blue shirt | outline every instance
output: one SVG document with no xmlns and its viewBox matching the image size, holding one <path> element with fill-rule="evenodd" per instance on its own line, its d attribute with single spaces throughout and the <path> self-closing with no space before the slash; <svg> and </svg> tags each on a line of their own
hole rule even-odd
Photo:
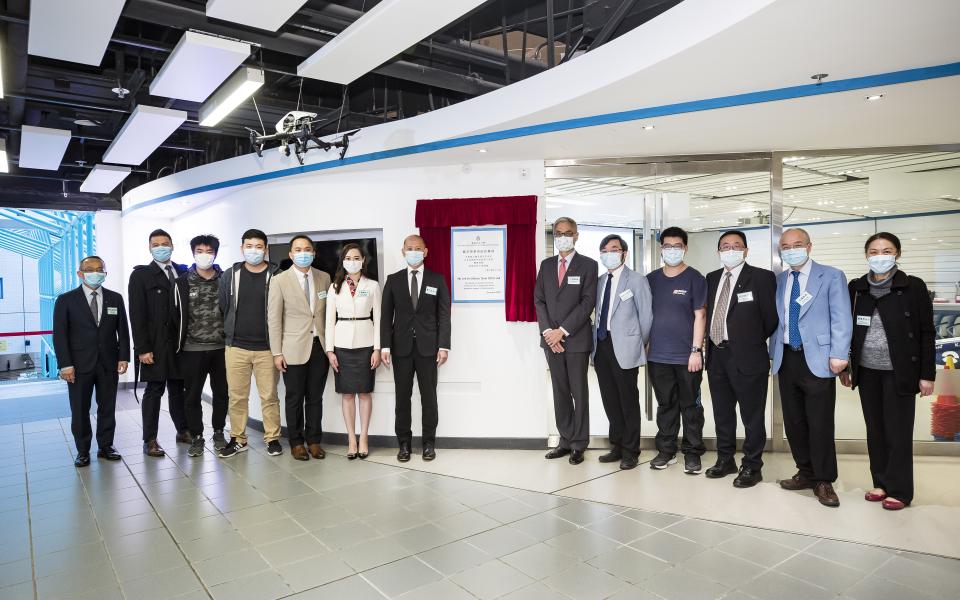
<svg viewBox="0 0 960 600">
<path fill-rule="evenodd" d="M 669 364 L 687 364 L 693 344 L 694 312 L 707 306 L 707 283 L 705 277 L 695 269 L 689 266 L 683 272 L 671 278 L 665 275 L 662 268 L 647 274 L 652 296 L 653 323 L 650 338 L 648 361 Z"/>
</svg>

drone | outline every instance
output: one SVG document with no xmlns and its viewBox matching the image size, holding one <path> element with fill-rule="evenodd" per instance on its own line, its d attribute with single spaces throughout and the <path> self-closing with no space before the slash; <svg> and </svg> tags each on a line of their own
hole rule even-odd
<svg viewBox="0 0 960 600">
<path fill-rule="evenodd" d="M 270 135 L 258 132 L 250 127 L 246 128 L 250 133 L 250 142 L 258 157 L 262 157 L 263 148 L 268 142 L 279 141 L 280 145 L 278 149 L 283 156 L 290 156 L 290 146 L 293 145 L 295 154 L 300 164 L 304 165 L 304 156 L 310 149 L 319 148 L 328 151 L 334 148 L 340 148 L 339 158 L 343 160 L 348 150 L 350 137 L 356 134 L 359 129 L 344 133 L 337 139 L 330 142 L 322 140 L 314 133 L 313 127 L 316 122 L 317 113 L 294 110 L 287 113 L 276 125 L 277 133 Z M 314 145 L 308 145 L 312 141 Z"/>
</svg>

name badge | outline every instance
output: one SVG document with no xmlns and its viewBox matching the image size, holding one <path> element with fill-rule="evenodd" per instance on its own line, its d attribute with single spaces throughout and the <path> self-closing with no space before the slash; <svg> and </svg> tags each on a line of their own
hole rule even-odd
<svg viewBox="0 0 960 600">
<path fill-rule="evenodd" d="M 747 291 L 749 292 L 738 293 L 737 298 L 738 302 L 749 302 L 754 300 L 753 296 L 752 291 Z"/>
<path fill-rule="evenodd" d="M 317 297 L 319 300 L 323 300 L 327 298 L 328 292 L 326 291 L 318 291 L 317 293 Z"/>
<path fill-rule="evenodd" d="M 437 287 L 427 286 L 425 288 L 425 293 L 428 295 L 436 296 L 437 294 Z"/>
<path fill-rule="evenodd" d="M 367 290 L 359 290 L 357 294 L 358 297 L 368 297 L 369 295 L 369 291 Z"/>
<path fill-rule="evenodd" d="M 571 285 L 580 285 L 580 276 L 568 276 L 567 284 Z"/>
<path fill-rule="evenodd" d="M 855 323 L 859 326 L 870 326 L 871 324 L 872 317 L 868 315 L 858 315 Z"/>
<path fill-rule="evenodd" d="M 626 301 L 634 297 L 632 290 L 627 290 L 619 294 L 621 301 Z"/>
<path fill-rule="evenodd" d="M 681 295 L 683 296 L 687 294 L 687 290 L 685 289 L 676 289 L 672 291 L 673 295 Z"/>
<path fill-rule="evenodd" d="M 805 291 L 805 292 L 798 297 L 796 301 L 797 305 L 803 306 L 812 299 L 812 295 Z"/>
<path fill-rule="evenodd" d="M 107 307 L 107 314 L 110 315 L 117 315 L 118 313 L 118 308 L 116 307 Z"/>
</svg>

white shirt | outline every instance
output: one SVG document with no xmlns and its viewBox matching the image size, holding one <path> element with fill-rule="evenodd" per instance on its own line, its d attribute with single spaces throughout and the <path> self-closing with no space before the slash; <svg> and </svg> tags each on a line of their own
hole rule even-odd
<svg viewBox="0 0 960 600">
<path fill-rule="evenodd" d="M 785 344 L 790 344 L 789 330 L 790 298 L 794 277 L 793 272 L 795 271 L 792 267 L 787 273 L 786 283 L 782 303 L 784 307 L 784 320 L 783 327 Z M 799 271 L 799 292 L 801 296 L 804 294 L 811 270 L 812 264 L 812 260 L 808 258 Z"/>
<path fill-rule="evenodd" d="M 557 271 L 558 281 L 559 279 L 560 270 L 561 264 L 561 260 L 565 260 L 565 266 L 567 270 L 569 270 L 571 262 L 574 257 L 576 253 L 576 250 L 572 250 L 566 257 L 558 254 Z"/>
<path fill-rule="evenodd" d="M 422 264 L 415 269 L 413 267 L 407 266 L 407 288 L 408 292 L 412 283 L 412 275 L 414 270 L 418 271 L 417 272 L 418 298 L 422 295 L 421 292 L 423 288 L 423 279 L 424 265 Z M 381 349 L 382 352 L 390 353 L 390 348 L 386 347 Z M 439 350 L 449 352 L 449 349 L 445 348 L 439 348 Z"/>
<path fill-rule="evenodd" d="M 611 294 L 616 295 L 617 290 L 620 277 L 624 270 L 624 266 L 622 263 L 621 266 L 611 272 L 608 272 L 608 276 L 613 279 L 610 284 L 611 288 Z M 611 298 L 607 316 L 607 329 L 609 332 L 613 313 L 613 299 Z M 602 308 L 604 299 L 603 294 L 606 287 L 606 281 L 601 288 L 600 297 L 600 305 Z"/>
<path fill-rule="evenodd" d="M 103 310 L 103 293 L 101 288 L 94 290 L 84 284 L 81 286 L 85 294 L 88 307 L 90 304 L 93 292 L 97 294 L 98 312 L 98 323 L 102 320 Z"/>
<path fill-rule="evenodd" d="M 728 301 L 722 322 L 723 332 L 723 341 L 728 339 L 727 325 L 726 321 L 729 308 L 734 297 L 737 282 L 745 264 L 745 261 L 730 271 L 725 268 L 721 274 L 719 284 L 715 298 L 714 307 L 718 306 L 720 298 L 724 285 L 725 280 L 728 272 L 731 274 L 730 279 L 730 288 Z M 720 342 L 712 340 L 715 344 Z M 710 330 L 708 323 L 708 335 Z"/>
<path fill-rule="evenodd" d="M 294 266 L 290 268 L 295 268 L 299 279 L 299 283 L 302 290 L 306 290 L 307 295 L 309 299 L 309 307 L 312 314 L 315 310 L 315 304 L 316 294 L 314 282 L 312 275 L 312 271 L 310 269 L 305 273 L 301 272 L 297 267 Z M 312 336 L 317 337 L 316 326 L 312 330 Z"/>
</svg>

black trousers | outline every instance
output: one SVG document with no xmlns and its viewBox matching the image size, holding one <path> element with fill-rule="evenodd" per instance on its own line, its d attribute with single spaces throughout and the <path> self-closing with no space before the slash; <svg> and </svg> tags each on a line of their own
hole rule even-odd
<svg viewBox="0 0 960 600">
<path fill-rule="evenodd" d="M 314 337 L 310 358 L 306 363 L 299 365 L 288 365 L 283 377 L 285 389 L 285 410 L 288 439 L 291 447 L 300 446 L 304 444 L 319 444 L 322 440 L 322 428 L 323 394 L 329 371 L 329 360 L 318 338 Z"/>
<path fill-rule="evenodd" d="M 396 403 L 395 408 L 395 432 L 399 442 L 411 443 L 412 437 L 412 408 L 411 403 L 414 375 L 416 375 L 421 398 L 422 426 L 422 442 L 435 443 L 438 420 L 437 383 L 438 373 L 436 355 L 422 356 L 414 350 L 409 356 L 392 356 L 394 370 Z"/>
<path fill-rule="evenodd" d="M 617 361 L 611 337 L 608 335 L 606 339 L 598 342 L 594 360 L 603 406 L 609 422 L 609 439 L 614 448 L 619 449 L 622 455 L 635 458 L 640 454 L 641 414 L 639 399 L 639 391 L 637 385 L 639 368 L 622 369 Z"/>
<path fill-rule="evenodd" d="M 736 429 L 738 404 L 745 431 L 742 465 L 754 469 L 762 469 L 762 454 L 766 443 L 765 412 L 769 374 L 765 372 L 758 374 L 744 374 L 738 369 L 730 348 L 719 348 L 711 342 L 709 350 L 711 354 L 708 380 L 711 393 L 716 430 L 718 459 L 732 459 L 736 451 Z"/>
<path fill-rule="evenodd" d="M 202 394 L 207 377 L 209 377 L 212 394 L 212 427 L 215 431 L 224 429 L 228 406 L 228 395 L 225 364 L 225 349 L 202 351 L 183 351 L 178 355 L 180 371 L 184 378 L 185 392 L 185 412 L 189 433 L 195 437 L 202 437 L 204 428 L 202 417 Z"/>
<path fill-rule="evenodd" d="M 859 370 L 857 380 L 866 426 L 868 452 L 874 487 L 882 488 L 891 497 L 910 505 L 914 496 L 912 450 L 916 400 L 913 394 L 906 395 L 898 393 L 893 371 L 880 371 L 856 366 Z"/>
<path fill-rule="evenodd" d="M 98 447 L 102 449 L 113 445 L 116 426 L 115 411 L 118 382 L 118 375 L 115 364 L 108 366 L 98 364 L 94 371 L 75 374 L 75 382 L 68 385 L 68 394 L 71 410 L 71 429 L 78 453 L 89 453 L 93 436 L 90 418 L 91 403 L 95 389 L 97 406 L 97 427 L 96 436 Z"/>
<path fill-rule="evenodd" d="M 547 347 L 545 353 L 550 372 L 553 391 L 556 424 L 560 437 L 559 447 L 575 450 L 585 450 L 589 442 L 589 395 L 587 374 L 589 363 L 589 352 L 569 352 L 555 353 Z"/>
<path fill-rule="evenodd" d="M 682 421 L 683 436 L 680 448 L 683 454 L 691 454 L 702 456 L 706 450 L 703 440 L 704 412 L 701 401 L 700 389 L 702 381 L 703 371 L 689 372 L 687 364 L 672 364 L 648 362 L 647 367 L 658 406 L 656 416 L 658 430 L 655 441 L 658 452 L 674 455 L 678 452 L 677 440 Z"/>
<path fill-rule="evenodd" d="M 144 442 L 155 440 L 158 432 L 161 401 L 165 388 L 168 394 L 168 405 L 169 413 L 178 433 L 187 432 L 188 428 L 184 404 L 185 400 L 185 388 L 183 379 L 170 379 L 165 381 L 157 381 L 147 382 L 141 403 Z"/>
<path fill-rule="evenodd" d="M 836 400 L 836 378 L 819 378 L 811 372 L 802 349 L 796 352 L 785 345 L 783 352 L 783 358 L 778 377 L 785 431 L 799 474 L 806 479 L 817 482 L 834 482 L 837 478 L 837 466 L 834 419 Z"/>
</svg>

